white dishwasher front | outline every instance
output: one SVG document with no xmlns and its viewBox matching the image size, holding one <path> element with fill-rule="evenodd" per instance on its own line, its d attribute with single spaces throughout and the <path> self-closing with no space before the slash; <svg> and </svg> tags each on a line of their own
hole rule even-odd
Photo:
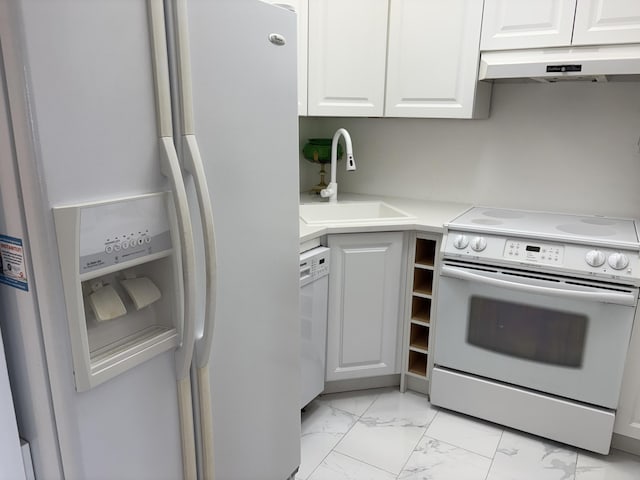
<svg viewBox="0 0 640 480">
<path fill-rule="evenodd" d="M 324 387 L 326 356 L 326 336 L 327 324 L 329 259 L 330 249 L 325 247 L 318 247 L 300 254 L 300 287 L 301 355 L 301 391 L 300 408 L 304 407 L 323 391 Z"/>
</svg>

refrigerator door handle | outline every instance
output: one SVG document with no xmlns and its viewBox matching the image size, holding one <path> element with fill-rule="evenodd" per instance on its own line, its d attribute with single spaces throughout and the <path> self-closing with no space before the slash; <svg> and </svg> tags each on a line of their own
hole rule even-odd
<svg viewBox="0 0 640 480">
<path fill-rule="evenodd" d="M 190 365 L 192 360 L 194 349 L 193 339 L 195 335 L 196 312 L 195 305 L 196 284 L 195 273 L 196 265 L 193 232 L 190 218 L 188 200 L 176 151 L 173 142 L 173 138 L 160 138 L 162 164 L 161 172 L 169 179 L 174 196 L 174 200 L 181 246 L 184 284 L 184 317 L 181 343 L 175 354 L 176 372 L 178 381 L 190 376 Z"/>
<path fill-rule="evenodd" d="M 148 0 L 152 47 L 156 100 L 161 156 L 161 173 L 169 179 L 174 196 L 178 220 L 182 254 L 184 284 L 185 308 L 181 346 L 176 353 L 176 368 L 178 379 L 189 378 L 190 365 L 193 354 L 193 340 L 195 336 L 195 305 L 196 301 L 195 256 L 194 241 L 187 194 L 173 138 L 170 94 L 169 71 L 163 0 Z"/>
<path fill-rule="evenodd" d="M 158 126 L 160 139 L 161 167 L 162 174 L 169 179 L 174 196 L 182 256 L 184 285 L 184 316 L 181 345 L 176 353 L 176 369 L 178 381 L 189 377 L 190 367 L 193 355 L 193 342 L 195 337 L 196 309 L 195 248 L 187 194 L 173 138 L 170 94 L 169 71 L 164 14 L 163 0 L 148 0 L 151 33 Z"/>
<path fill-rule="evenodd" d="M 192 174 L 198 199 L 203 235 L 206 279 L 204 323 L 202 336 L 196 339 L 195 364 L 197 373 L 199 414 L 200 422 L 200 436 L 202 444 L 202 457 L 203 478 L 208 479 L 214 477 L 213 466 L 213 424 L 209 369 L 209 361 L 212 347 L 215 318 L 216 284 L 216 252 L 213 213 L 208 187 L 200 154 L 195 135 L 184 135 L 185 155 L 185 168 Z"/>
<path fill-rule="evenodd" d="M 168 56 L 166 40 L 167 36 L 163 0 L 147 0 L 153 62 L 158 127 L 161 158 L 161 171 L 169 179 L 174 195 L 181 245 L 184 286 L 184 317 L 182 333 L 182 342 L 175 355 L 178 395 L 178 401 L 184 480 L 196 480 L 197 474 L 190 368 L 194 349 L 196 302 L 195 255 L 193 232 L 189 212 L 188 200 L 181 170 L 173 138 Z"/>
<path fill-rule="evenodd" d="M 199 207 L 204 239 L 206 290 L 204 325 L 202 337 L 196 339 L 195 351 L 196 367 L 201 368 L 206 367 L 209 362 L 213 339 L 213 333 L 215 321 L 216 287 L 217 272 L 216 265 L 216 247 L 212 205 L 203 165 L 195 135 L 184 135 L 184 142 L 186 149 L 184 161 L 185 169 L 193 176 Z"/>
<path fill-rule="evenodd" d="M 173 0 L 172 4 L 174 16 L 178 83 L 178 93 L 180 97 L 180 116 L 183 140 L 182 150 L 185 169 L 192 174 L 199 206 L 203 235 L 206 279 L 204 323 L 202 336 L 196 340 L 195 360 L 199 411 L 199 436 L 201 440 L 201 457 L 202 474 L 205 479 L 214 478 L 213 425 L 209 367 L 209 363 L 212 347 L 215 318 L 216 286 L 216 248 L 212 205 L 206 177 L 195 134 L 193 110 L 192 85 L 188 29 L 187 0 Z"/>
</svg>

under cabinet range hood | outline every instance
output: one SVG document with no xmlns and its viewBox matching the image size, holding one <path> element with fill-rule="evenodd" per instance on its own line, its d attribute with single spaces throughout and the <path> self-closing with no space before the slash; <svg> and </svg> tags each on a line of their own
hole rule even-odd
<svg viewBox="0 0 640 480">
<path fill-rule="evenodd" d="M 482 52 L 480 61 L 479 80 L 498 80 L 521 79 L 550 83 L 569 80 L 598 81 L 605 81 L 619 79 L 625 79 L 629 76 L 640 76 L 640 43 L 630 45 L 619 45 L 584 47 L 570 47 Z"/>
</svg>

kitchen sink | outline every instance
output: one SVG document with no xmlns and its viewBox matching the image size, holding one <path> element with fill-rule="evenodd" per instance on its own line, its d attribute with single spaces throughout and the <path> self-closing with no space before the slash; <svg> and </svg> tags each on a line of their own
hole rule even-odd
<svg viewBox="0 0 640 480">
<path fill-rule="evenodd" d="M 410 219 L 414 217 L 383 202 L 355 202 L 353 203 L 346 203 L 304 204 L 300 205 L 300 218 L 306 223 L 310 225 L 343 223 L 354 222 L 358 223 L 363 222 L 388 221 Z"/>
</svg>

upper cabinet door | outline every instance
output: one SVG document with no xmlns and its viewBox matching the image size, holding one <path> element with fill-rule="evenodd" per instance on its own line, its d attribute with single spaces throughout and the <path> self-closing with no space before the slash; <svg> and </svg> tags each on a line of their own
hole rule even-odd
<svg viewBox="0 0 640 480">
<path fill-rule="evenodd" d="M 312 0 L 309 6 L 309 41 L 308 114 L 322 116 L 382 116 L 383 112 L 385 73 L 388 0 Z"/>
<path fill-rule="evenodd" d="M 640 0 L 578 0 L 576 11 L 572 45 L 587 45 L 633 43 L 640 43 Z"/>
<path fill-rule="evenodd" d="M 485 0 L 482 29 L 481 50 L 494 50 L 528 48 L 540 48 L 556 46 L 567 46 L 571 44 L 574 15 L 577 0 Z M 627 0 L 628 3 L 633 2 L 639 0 Z"/>
<path fill-rule="evenodd" d="M 297 64 L 298 76 L 297 80 L 298 96 L 298 113 L 301 117 L 307 115 L 307 62 L 308 40 L 308 0 L 261 0 L 267 3 L 278 5 L 296 12 L 297 18 Z"/>
<path fill-rule="evenodd" d="M 399 117 L 468 118 L 473 117 L 477 80 L 480 32 L 482 19 L 482 0 L 425 1 L 421 0 L 391 0 L 387 71 L 387 91 L 385 115 Z M 484 108 L 480 116 L 486 116 L 489 108 Z M 488 106 L 488 94 L 484 103 Z M 484 94 L 481 87 L 480 95 Z"/>
</svg>

